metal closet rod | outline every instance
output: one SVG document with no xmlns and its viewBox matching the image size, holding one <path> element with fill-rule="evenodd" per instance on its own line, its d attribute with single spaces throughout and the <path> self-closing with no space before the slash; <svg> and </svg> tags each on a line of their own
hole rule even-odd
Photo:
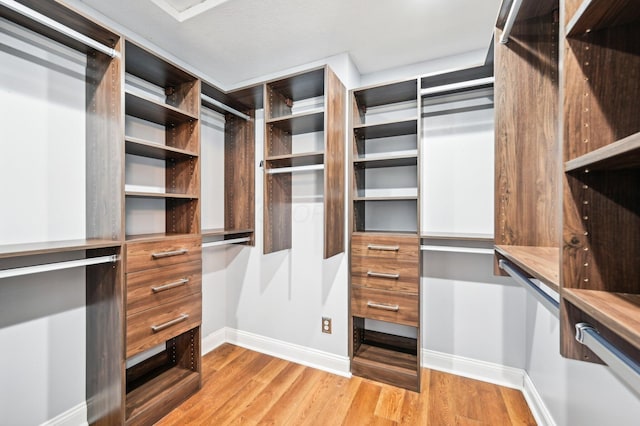
<svg viewBox="0 0 640 426">
<path fill-rule="evenodd" d="M 247 121 L 251 119 L 251 117 L 227 105 L 208 96 L 204 94 L 201 94 L 201 100 L 207 103 L 218 107 Z"/>
<path fill-rule="evenodd" d="M 576 333 L 575 340 L 586 346 L 605 362 L 617 376 L 631 386 L 635 391 L 640 392 L 640 365 L 630 358 L 607 340 L 590 324 L 586 323 L 575 323 Z"/>
<path fill-rule="evenodd" d="M 0 4 L 34 21 L 71 38 L 85 45 L 103 53 L 113 58 L 119 55 L 114 49 L 88 37 L 83 34 L 64 25 L 13 0 L 0 0 Z"/>
<path fill-rule="evenodd" d="M 499 267 L 505 271 L 516 281 L 532 292 L 536 298 L 552 312 L 557 315 L 559 312 L 559 302 L 557 301 L 539 287 L 517 269 L 508 261 L 500 258 L 499 263 Z"/>
<path fill-rule="evenodd" d="M 514 0 L 507 18 L 502 34 L 500 38 L 500 43 L 504 44 L 508 43 L 510 35 L 514 24 L 522 4 L 522 0 Z"/>
<path fill-rule="evenodd" d="M 84 259 L 66 261 L 29 266 L 20 267 L 2 270 L 0 270 L 0 278 L 6 278 L 26 275 L 44 272 L 67 269 L 84 266 L 116 262 L 118 259 L 117 255 L 109 255 Z"/>
<path fill-rule="evenodd" d="M 247 242 L 251 240 L 251 238 L 249 237 L 241 237 L 239 238 L 216 241 L 202 243 L 201 247 L 204 248 L 234 244 L 238 243 Z"/>
</svg>

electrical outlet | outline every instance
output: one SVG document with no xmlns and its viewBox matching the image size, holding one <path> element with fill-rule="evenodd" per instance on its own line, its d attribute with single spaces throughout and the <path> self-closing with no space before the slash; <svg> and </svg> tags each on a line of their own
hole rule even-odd
<svg viewBox="0 0 640 426">
<path fill-rule="evenodd" d="M 322 332 L 324 333 L 331 334 L 332 332 L 332 322 L 331 318 L 327 317 L 322 317 Z"/>
</svg>

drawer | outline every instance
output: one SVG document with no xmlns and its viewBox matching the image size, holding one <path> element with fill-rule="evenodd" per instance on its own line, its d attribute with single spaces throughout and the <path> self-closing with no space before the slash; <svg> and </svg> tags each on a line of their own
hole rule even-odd
<svg viewBox="0 0 640 426">
<path fill-rule="evenodd" d="M 387 235 L 379 234 L 352 234 L 351 249 L 352 260 L 359 257 L 365 257 L 378 260 L 382 259 L 398 261 L 412 262 L 418 265 L 419 259 L 419 240 L 417 236 L 413 235 L 391 234 Z"/>
<path fill-rule="evenodd" d="M 200 237 L 187 237 L 150 242 L 128 243 L 126 247 L 126 272 L 133 272 L 153 268 L 200 260 L 201 258 L 201 242 Z"/>
<path fill-rule="evenodd" d="M 419 281 L 418 264 L 413 262 L 397 261 L 382 259 L 375 259 L 368 257 L 355 257 L 352 259 L 351 272 L 351 281 L 352 285 L 373 288 L 406 292 L 413 293 L 418 293 L 419 289 Z"/>
<path fill-rule="evenodd" d="M 166 341 L 201 324 L 201 293 L 193 295 L 170 302 L 151 309 L 127 316 L 126 339 L 126 354 L 127 358 Z"/>
<path fill-rule="evenodd" d="M 201 292 L 201 261 L 184 263 L 157 268 L 127 274 L 127 315 L 155 307 L 167 302 Z"/>
<path fill-rule="evenodd" d="M 419 325 L 419 299 L 417 294 L 411 294 L 352 286 L 351 291 L 351 315 L 353 316 L 373 319 L 418 327 Z"/>
</svg>

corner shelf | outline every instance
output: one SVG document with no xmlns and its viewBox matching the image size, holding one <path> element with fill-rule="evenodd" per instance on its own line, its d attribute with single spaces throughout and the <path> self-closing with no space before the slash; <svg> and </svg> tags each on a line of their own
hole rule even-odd
<svg viewBox="0 0 640 426">
<path fill-rule="evenodd" d="M 567 25 L 566 30 L 566 36 L 569 37 L 580 35 L 589 32 L 640 21 L 640 8 L 635 0 L 584 0 L 579 7 Z"/>
<path fill-rule="evenodd" d="M 534 278 L 539 280 L 556 292 L 560 291 L 559 269 L 560 265 L 560 253 L 559 248 L 551 247 L 510 246 L 503 245 L 495 245 L 496 253 L 511 261 L 517 266 Z"/>
<path fill-rule="evenodd" d="M 197 116 L 186 111 L 156 100 L 141 93 L 129 89 L 125 89 L 125 108 L 128 115 L 159 124 L 168 126 L 172 126 L 191 121 L 198 120 Z"/>
<path fill-rule="evenodd" d="M 569 172 L 585 168 L 587 168 L 592 171 L 619 170 L 640 167 L 640 132 L 639 132 L 583 155 L 565 163 L 565 171 Z"/>
<path fill-rule="evenodd" d="M 198 153 L 191 151 L 177 148 L 130 136 L 125 136 L 125 152 L 128 154 L 141 156 L 158 159 L 171 159 L 180 160 L 198 157 Z"/>
</svg>

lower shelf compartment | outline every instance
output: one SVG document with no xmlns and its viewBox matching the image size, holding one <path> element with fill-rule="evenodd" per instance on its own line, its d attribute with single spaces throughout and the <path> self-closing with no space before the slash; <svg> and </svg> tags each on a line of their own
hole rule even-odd
<svg viewBox="0 0 640 426">
<path fill-rule="evenodd" d="M 418 343 L 416 339 L 409 338 L 368 330 L 360 330 L 360 342 L 354 349 L 351 365 L 351 374 L 418 392 L 420 391 L 420 363 L 418 353 Z"/>
</svg>

